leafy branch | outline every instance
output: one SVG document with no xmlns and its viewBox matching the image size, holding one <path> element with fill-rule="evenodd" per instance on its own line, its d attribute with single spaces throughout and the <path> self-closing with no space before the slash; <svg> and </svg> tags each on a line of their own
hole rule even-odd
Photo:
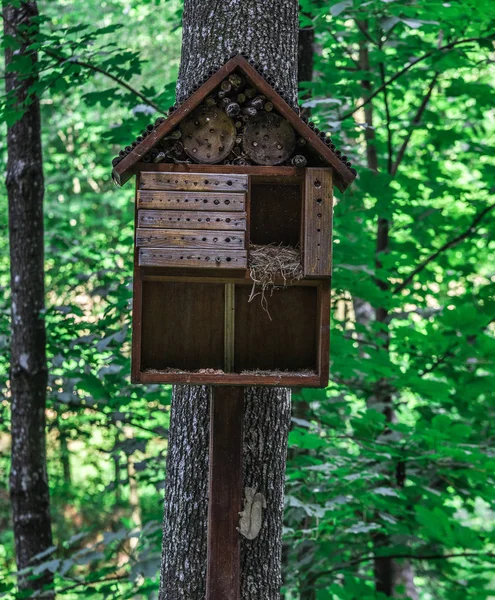
<svg viewBox="0 0 495 600">
<path fill-rule="evenodd" d="M 451 42 L 443 46 L 434 49 L 426 53 L 409 63 L 403 68 L 386 81 L 374 91 L 360 104 L 355 108 L 343 115 L 340 120 L 342 121 L 348 118 L 365 106 L 388 86 L 410 70 L 414 66 L 439 52 L 451 49 L 459 45 L 474 42 L 493 39 L 493 34 L 485 37 L 476 37 L 468 38 Z"/>
<path fill-rule="evenodd" d="M 418 125 L 432 95 L 435 86 L 439 76 L 439 72 L 435 72 L 434 76 L 431 81 L 427 91 L 420 105 L 416 114 L 411 122 L 411 125 L 407 134 L 398 152 L 397 157 L 390 169 L 390 172 L 392 176 L 396 174 L 403 159 L 409 143 L 416 126 Z"/>
<path fill-rule="evenodd" d="M 155 103 L 142 93 L 122 79 L 116 76 L 99 66 L 89 62 L 83 61 L 78 58 L 73 56 L 68 58 L 58 54 L 42 46 L 41 51 L 55 60 L 61 65 L 74 64 L 92 71 L 103 75 L 138 97 L 146 104 L 150 106 L 160 113 L 166 114 L 167 110 Z"/>
<path fill-rule="evenodd" d="M 94 72 L 101 74 L 133 94 L 145 103 L 161 114 L 166 114 L 167 110 L 155 103 L 141 92 L 129 84 L 124 80 L 103 68 L 89 62 L 80 59 L 75 56 L 66 57 L 42 45 L 37 49 L 52 58 L 61 66 L 76 65 Z M 21 31 L 16 27 L 14 27 L 16 34 L 25 40 L 29 41 L 28 35 L 26 31 Z M 6 20 L 4 15 L 0 12 L 0 18 Z M 36 52 L 35 49 L 30 52 Z M 47 67 L 43 70 L 46 70 L 50 67 Z"/>
<path fill-rule="evenodd" d="M 490 552 L 486 553 L 472 552 L 459 552 L 461 553 L 441 554 L 411 554 L 372 555 L 361 557 L 351 560 L 344 564 L 329 570 L 320 572 L 317 576 L 318 578 L 338 572 L 344 569 L 347 569 L 362 563 L 369 562 L 382 558 L 397 560 L 405 559 L 412 560 L 445 560 L 453 558 L 460 558 L 464 557 L 469 558 L 495 558 L 495 554 Z"/>
<path fill-rule="evenodd" d="M 495 204 L 491 204 L 478 213 L 474 218 L 466 230 L 454 238 L 448 241 L 432 254 L 418 265 L 406 278 L 403 282 L 396 286 L 392 293 L 397 294 L 401 292 L 413 281 L 414 277 L 424 270 L 429 264 L 437 259 L 440 254 L 453 247 L 454 247 L 467 238 L 474 232 L 479 224 L 488 213 L 495 209 Z"/>
</svg>

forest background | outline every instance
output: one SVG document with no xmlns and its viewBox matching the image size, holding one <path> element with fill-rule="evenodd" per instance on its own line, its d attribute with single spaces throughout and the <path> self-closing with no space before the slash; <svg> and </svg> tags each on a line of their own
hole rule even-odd
<svg viewBox="0 0 495 600">
<path fill-rule="evenodd" d="M 287 475 L 283 598 L 305 600 L 385 598 L 373 582 L 373 556 L 388 557 L 401 573 L 393 596 L 412 599 L 479 600 L 495 597 L 493 428 L 495 377 L 495 181 L 494 4 L 488 0 L 435 1 L 349 0 L 337 2 L 301 1 L 301 26 L 315 30 L 313 81 L 301 83 L 300 99 L 321 129 L 330 130 L 336 143 L 358 168 L 359 179 L 336 204 L 332 309 L 331 383 L 325 391 L 303 390 L 293 394 L 294 411 Z M 173 103 L 180 52 L 182 6 L 179 0 L 39 1 L 41 31 L 39 42 L 45 184 L 46 312 L 49 363 L 48 428 L 48 466 L 55 545 L 41 559 L 53 573 L 60 598 L 155 598 L 158 587 L 163 492 L 171 391 L 167 386 L 130 386 L 129 377 L 133 186 L 116 189 L 110 178 L 112 157 Z M 15 568 L 8 488 L 9 456 L 9 272 L 6 191 L 0 187 L 0 388 L 0 597 L 15 598 Z M 6 169 L 5 123 L 0 136 L 0 168 Z M 380 245 L 380 222 L 389 224 L 388 244 Z M 11 122 L 17 116 L 3 103 L 2 122 Z M 381 319 L 372 308 L 382 307 Z"/>
</svg>

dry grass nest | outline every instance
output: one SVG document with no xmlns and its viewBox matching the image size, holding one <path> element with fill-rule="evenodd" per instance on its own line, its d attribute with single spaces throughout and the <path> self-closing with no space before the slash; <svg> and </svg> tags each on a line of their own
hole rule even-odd
<svg viewBox="0 0 495 600">
<path fill-rule="evenodd" d="M 249 299 L 250 302 L 260 295 L 261 305 L 271 319 L 268 309 L 267 292 L 271 295 L 275 289 L 283 288 L 295 281 L 302 279 L 303 273 L 300 250 L 296 248 L 273 244 L 267 245 L 251 245 L 249 249 L 249 262 L 250 276 L 253 281 L 253 285 Z"/>
</svg>

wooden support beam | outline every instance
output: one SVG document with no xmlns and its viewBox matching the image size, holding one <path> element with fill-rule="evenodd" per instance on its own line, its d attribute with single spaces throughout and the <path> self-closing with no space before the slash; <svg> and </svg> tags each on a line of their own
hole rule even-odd
<svg viewBox="0 0 495 600">
<path fill-rule="evenodd" d="M 209 490 L 207 560 L 207 581 L 206 600 L 240 600 L 240 535 L 237 529 L 239 522 L 239 513 L 242 507 L 242 467 L 244 387 L 218 387 L 211 390 L 210 418 Z"/>
<path fill-rule="evenodd" d="M 224 368 L 225 372 L 230 373 L 234 371 L 235 325 L 235 284 L 227 283 L 225 286 L 225 302 L 224 325 Z"/>
</svg>

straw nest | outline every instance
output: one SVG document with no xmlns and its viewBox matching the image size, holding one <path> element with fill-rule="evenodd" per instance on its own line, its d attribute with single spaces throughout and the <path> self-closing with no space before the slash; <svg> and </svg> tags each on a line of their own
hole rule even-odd
<svg viewBox="0 0 495 600">
<path fill-rule="evenodd" d="M 283 288 L 295 281 L 302 279 L 303 273 L 300 250 L 296 248 L 272 244 L 267 245 L 251 245 L 249 249 L 249 262 L 250 276 L 253 282 L 253 285 L 249 299 L 250 302 L 259 296 L 263 308 L 271 319 L 268 309 L 268 305 L 267 294 L 271 295 L 275 289 Z"/>
</svg>

